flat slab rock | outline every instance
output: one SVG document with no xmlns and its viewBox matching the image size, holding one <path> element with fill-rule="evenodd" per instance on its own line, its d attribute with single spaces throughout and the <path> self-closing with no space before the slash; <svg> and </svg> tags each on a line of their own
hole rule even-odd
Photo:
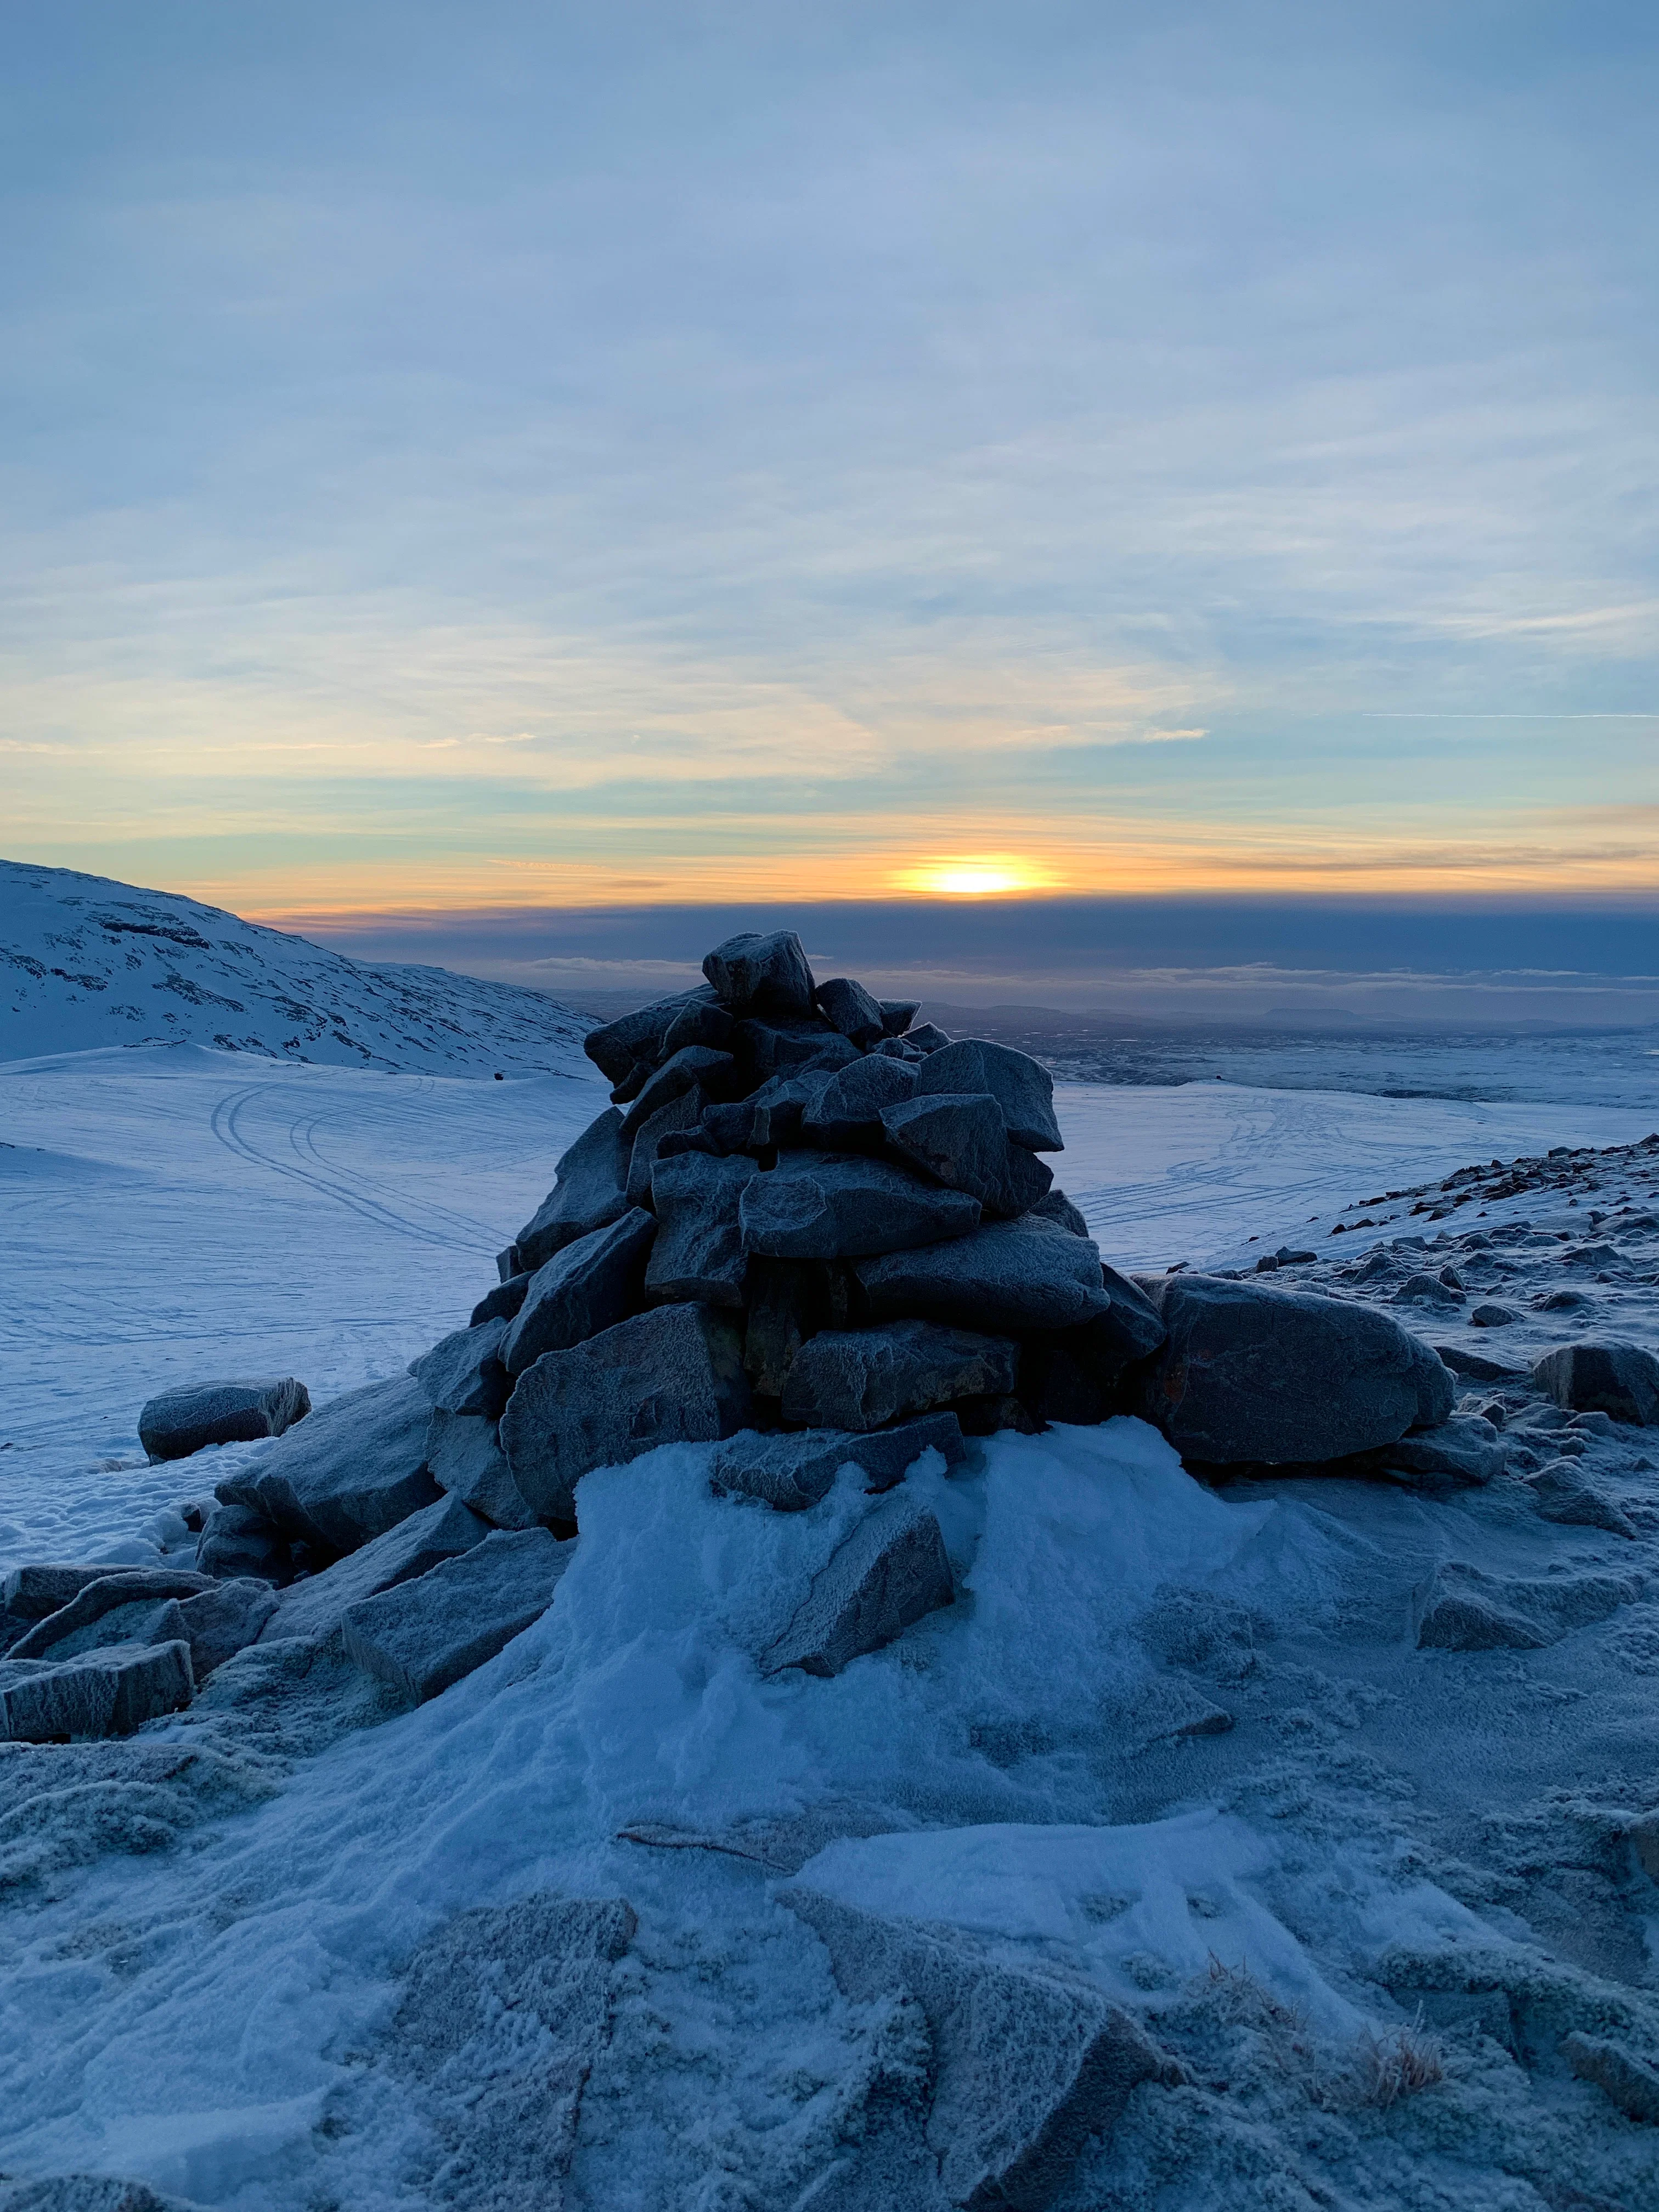
<svg viewBox="0 0 1659 2212">
<path fill-rule="evenodd" d="M 574 1899 L 544 1892 L 504 1905 L 459 1914 L 418 1947 L 404 1970 L 403 1994 L 386 2039 L 389 2069 L 419 2085 L 421 2108 L 442 2145 L 441 2201 L 453 2212 L 561 2212 L 582 2093 L 592 2065 L 611 2040 L 616 1972 L 635 1934 L 636 1917 L 624 1899 Z"/>
<path fill-rule="evenodd" d="M 1052 1170 L 1033 1153 L 1011 1139 L 997 1101 L 987 1095 L 932 1093 L 907 1099 L 884 1109 L 881 1119 L 885 1137 L 892 1148 L 940 1182 L 978 1199 L 987 1216 L 1017 1218 L 1046 1194 L 1052 1184 Z"/>
<path fill-rule="evenodd" d="M 1129 2015 L 1084 1983 L 1003 1964 L 942 1929 L 872 1915 L 802 1884 L 789 1884 L 776 1893 L 825 1943 L 837 1984 L 850 2002 L 863 2003 L 911 1996 L 921 2005 L 932 2039 L 933 2067 L 925 2135 L 946 2198 L 954 2206 L 1041 2212 L 1061 2192 L 1079 2154 L 1091 2137 L 1108 2135 L 1139 2083 L 1178 2081 L 1181 2071 Z"/>
<path fill-rule="evenodd" d="M 926 1415 L 870 1434 L 817 1429 L 769 1434 L 744 1431 L 715 1451 L 710 1477 L 715 1492 L 746 1495 L 786 1511 L 805 1510 L 829 1492 L 841 1468 L 850 1462 L 862 1470 L 872 1490 L 893 1487 L 927 1449 L 938 1449 L 948 1468 L 963 1463 L 967 1450 L 959 1420 L 952 1413 Z"/>
<path fill-rule="evenodd" d="M 854 1268 L 874 1318 L 914 1316 L 987 1332 L 1060 1331 L 1080 1326 L 1112 1311 L 1096 1245 L 1038 1215 L 1017 1220 L 991 1223 L 951 1242 L 860 1261 Z"/>
<path fill-rule="evenodd" d="M 418 1382 L 432 1406 L 455 1413 L 498 1417 L 511 1387 L 500 1351 L 509 1324 L 503 1316 L 496 1316 L 449 1334 L 410 1364 L 408 1372 Z"/>
<path fill-rule="evenodd" d="M 574 1540 L 562 1542 L 544 1528 L 514 1533 L 493 1532 L 473 1549 L 347 1609 L 341 1622 L 344 1649 L 354 1662 L 418 1704 L 434 1698 L 491 1658 L 544 1613 L 577 1547 Z"/>
<path fill-rule="evenodd" d="M 977 1200 L 875 1159 L 806 1151 L 781 1154 L 777 1168 L 750 1181 L 742 1194 L 739 1210 L 744 1251 L 779 1258 L 832 1260 L 896 1251 L 967 1234 L 979 1224 L 981 1210 Z"/>
<path fill-rule="evenodd" d="M 404 1376 L 354 1391 L 322 1406 L 238 1474 L 218 1483 L 216 1492 L 223 1503 L 253 1507 L 288 1534 L 315 1542 L 337 1553 L 352 1551 L 435 1500 L 439 1492 L 426 1467 L 426 1440 L 431 1406 L 418 1381 Z"/>
<path fill-rule="evenodd" d="M 1396 1443 L 1410 1429 L 1438 1425 L 1452 1413 L 1452 1376 L 1435 1353 L 1376 1308 L 1308 1293 L 1183 1273 L 1134 1279 L 1168 1329 L 1168 1338 L 1149 1364 L 1139 1409 L 1187 1460 L 1210 1464 L 1304 1464 L 1344 1458 Z"/>
<path fill-rule="evenodd" d="M 631 1145 L 622 1134 L 623 1115 L 613 1107 L 597 1117 L 556 1163 L 555 1187 L 514 1239 L 521 1271 L 535 1272 L 568 1244 L 616 1219 L 629 1209 L 626 1188 Z M 585 1041 L 590 1054 L 593 1038 Z"/>
<path fill-rule="evenodd" d="M 191 1597 L 215 1588 L 212 1578 L 185 1569 L 110 1568 L 82 1585 L 61 1607 L 37 1620 L 11 1648 L 9 1656 L 19 1660 L 46 1656 L 55 1651 L 66 1656 L 61 1647 L 98 1629 L 106 1619 Z M 132 1641 L 131 1637 L 117 1634 L 96 1638 L 99 1643 Z M 95 1648 L 91 1643 L 82 1643 L 74 1649 Z"/>
<path fill-rule="evenodd" d="M 1029 1055 L 1016 1049 L 982 1040 L 966 1039 L 942 1043 L 918 1067 L 917 1097 L 937 1094 L 988 1094 L 996 1101 L 1011 1139 L 1034 1152 L 1065 1149 L 1053 1106 L 1053 1079 L 1048 1070 Z"/>
<path fill-rule="evenodd" d="M 283 1594 L 262 1630 L 263 1642 L 293 1638 L 320 1642 L 339 1631 L 347 1610 L 355 1604 L 429 1571 L 441 1562 L 475 1548 L 490 1533 L 488 1523 L 458 1498 L 446 1496 L 321 1572 L 294 1583 Z"/>
<path fill-rule="evenodd" d="M 820 1332 L 802 1346 L 790 1365 L 782 1400 L 784 1419 L 807 1425 L 868 1432 L 908 1414 L 923 1413 L 960 1398 L 1008 1395 L 1017 1387 L 1018 1349 L 1011 1340 L 919 1320 L 905 1320 L 867 1329 Z"/>
<path fill-rule="evenodd" d="M 533 1511 L 548 1521 L 575 1521 L 575 1485 L 598 1466 L 620 1465 L 665 1443 L 716 1443 L 750 1424 L 750 1399 L 739 1333 L 731 1322 L 705 1305 L 682 1304 L 663 1306 L 629 1319 L 569 1350 L 545 1354 L 520 1377 L 501 1423 L 501 1443 L 519 1490 Z"/>
<path fill-rule="evenodd" d="M 794 1668 L 820 1677 L 834 1677 L 854 1659 L 885 1646 L 926 1614 L 954 1602 L 953 1580 L 939 1522 L 933 1514 L 902 1495 L 885 1499 L 861 1519 L 818 1571 L 787 1629 L 759 1659 L 761 1673 L 770 1675 Z"/>
<path fill-rule="evenodd" d="M 499 1355 L 507 1374 L 515 1378 L 547 1352 L 567 1349 L 626 1318 L 640 1302 L 647 1261 L 657 1232 L 657 1223 L 648 1212 L 633 1206 L 605 1225 L 562 1247 L 533 1277 L 518 1315 L 505 1330 Z M 507 1396 L 504 1389 L 501 1402 L 489 1410 L 499 1413 Z"/>
<path fill-rule="evenodd" d="M 206 1447 L 279 1436 L 309 1413 L 312 1404 L 305 1385 L 294 1377 L 210 1382 L 171 1389 L 150 1398 L 141 1410 L 137 1427 L 141 1443 L 152 1462 L 186 1457 Z"/>
<path fill-rule="evenodd" d="M 458 1498 L 493 1526 L 511 1529 L 534 1526 L 537 1518 L 520 1492 L 499 1442 L 497 1424 L 481 1416 L 449 1413 L 434 1407 L 428 1433 L 428 1464 L 432 1475 L 446 1493 Z"/>
<path fill-rule="evenodd" d="M 0 1660 L 0 1741 L 44 1742 L 58 1739 L 125 1735 L 152 1719 L 188 1706 L 196 1690 L 188 1642 L 182 1638 L 154 1646 L 124 1644 L 103 1647 L 57 1663 L 49 1657 L 33 1661 Z"/>
</svg>

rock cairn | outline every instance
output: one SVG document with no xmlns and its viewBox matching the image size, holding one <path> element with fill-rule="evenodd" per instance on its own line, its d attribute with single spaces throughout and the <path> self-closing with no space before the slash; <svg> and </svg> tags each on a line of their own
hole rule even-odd
<svg viewBox="0 0 1659 2212">
<path fill-rule="evenodd" d="M 151 1401 L 139 1426 L 153 1458 L 185 1456 L 210 1443 L 270 1439 L 185 1515 L 200 1534 L 191 1568 L 21 1567 L 0 1589 L 0 1736 L 118 1734 L 189 1702 L 204 1677 L 251 1641 L 325 1643 L 410 1701 L 439 1695 L 544 1611 L 576 1549 L 583 1478 L 672 1443 L 708 1445 L 714 1492 L 794 1512 L 817 1504 L 850 1462 L 877 1501 L 801 1587 L 785 1630 L 754 1656 L 762 1671 L 832 1674 L 953 1599 L 951 1565 L 935 1517 L 899 1485 L 925 1451 L 960 1465 L 969 1437 L 1136 1413 L 1158 1426 L 1193 1469 L 1231 1475 L 1270 1470 L 1376 1476 L 1428 1492 L 1492 1480 L 1505 1462 L 1493 1421 L 1453 1409 L 1454 1376 L 1443 1359 L 1376 1305 L 1282 1286 L 1284 1252 L 1263 1280 L 1184 1272 L 1127 1279 L 1105 1262 L 1048 1163 L 1062 1147 L 1048 1073 L 1020 1051 L 915 1024 L 916 1004 L 881 1000 L 847 977 L 817 982 L 793 933 L 733 937 L 707 957 L 704 983 L 592 1032 L 585 1050 L 612 1085 L 611 1102 L 559 1159 L 554 1188 L 498 1261 L 499 1280 L 458 1328 L 397 1376 L 314 1409 L 293 1377 L 204 1384 Z M 1577 1345 L 1540 1361 L 1534 1387 L 1611 1423 L 1659 1420 L 1659 1363 L 1636 1347 Z"/>
</svg>

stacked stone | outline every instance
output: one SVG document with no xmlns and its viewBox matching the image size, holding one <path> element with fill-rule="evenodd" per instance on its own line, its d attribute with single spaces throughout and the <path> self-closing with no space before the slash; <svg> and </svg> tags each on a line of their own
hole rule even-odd
<svg viewBox="0 0 1659 2212">
<path fill-rule="evenodd" d="M 499 1262 L 503 1280 L 475 1310 L 471 1323 L 415 1366 L 434 1405 L 428 1462 L 435 1479 L 501 1525 L 574 1523 L 580 1477 L 669 1442 L 720 1443 L 716 1481 L 785 1505 L 811 1504 L 848 1458 L 888 1483 L 929 1443 L 959 1458 L 962 1435 L 1103 1418 L 1126 1370 L 1156 1347 L 1165 1332 L 1146 1297 L 1103 1263 L 1042 1155 L 1062 1149 L 1048 1073 L 1026 1054 L 915 1024 L 915 1003 L 879 1000 L 850 978 L 817 982 L 794 933 L 733 937 L 707 957 L 703 987 L 648 1006 L 588 1036 L 585 1049 L 613 1085 L 612 1102 L 559 1161 L 556 1186 Z"/>
</svg>

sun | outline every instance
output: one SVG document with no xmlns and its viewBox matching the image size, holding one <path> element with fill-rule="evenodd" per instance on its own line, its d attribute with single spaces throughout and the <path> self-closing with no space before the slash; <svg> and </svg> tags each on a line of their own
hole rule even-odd
<svg viewBox="0 0 1659 2212">
<path fill-rule="evenodd" d="M 1047 869 L 1019 859 L 1000 855 L 945 858 L 898 872 L 894 879 L 896 888 L 938 896 L 985 897 L 1049 890 L 1055 880 Z"/>
</svg>

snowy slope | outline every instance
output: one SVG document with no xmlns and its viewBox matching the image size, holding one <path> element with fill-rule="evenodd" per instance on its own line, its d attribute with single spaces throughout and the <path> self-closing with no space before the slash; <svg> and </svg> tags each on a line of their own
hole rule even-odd
<svg viewBox="0 0 1659 2212">
<path fill-rule="evenodd" d="M 418 965 L 369 966 L 191 900 L 80 873 L 0 861 L 0 1060 L 121 1046 L 187 1043 L 293 1060 L 459 1075 L 567 1069 L 580 1064 L 580 1042 L 592 1021 L 534 992 Z"/>
</svg>

